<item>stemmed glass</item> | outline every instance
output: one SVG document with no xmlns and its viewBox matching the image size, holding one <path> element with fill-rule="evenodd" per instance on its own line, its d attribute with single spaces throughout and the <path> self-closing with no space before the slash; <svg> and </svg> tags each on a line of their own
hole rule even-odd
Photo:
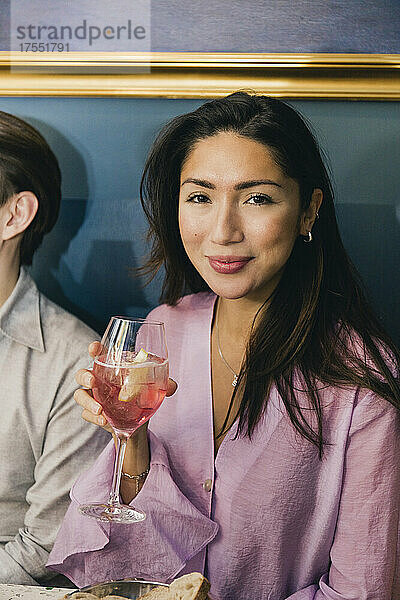
<svg viewBox="0 0 400 600">
<path fill-rule="evenodd" d="M 164 327 L 163 323 L 123 317 L 112 317 L 101 341 L 101 353 L 94 359 L 93 374 L 96 380 L 93 390 L 94 399 L 101 404 L 104 413 L 115 434 L 117 441 L 117 447 L 111 493 L 107 504 L 95 503 L 80 506 L 79 510 L 83 514 L 101 521 L 124 523 L 132 523 L 145 520 L 145 513 L 133 507 L 120 503 L 119 492 L 124 458 L 127 442 L 130 436 L 154 414 L 161 404 L 166 394 L 168 379 L 168 361 Z"/>
</svg>

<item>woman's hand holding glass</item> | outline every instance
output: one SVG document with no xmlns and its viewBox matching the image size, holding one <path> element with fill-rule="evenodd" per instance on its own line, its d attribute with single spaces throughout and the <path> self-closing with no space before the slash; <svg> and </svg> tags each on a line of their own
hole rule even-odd
<svg viewBox="0 0 400 600">
<path fill-rule="evenodd" d="M 115 435 L 105 416 L 101 406 L 93 397 L 91 390 L 95 385 L 95 378 L 91 370 L 81 369 L 75 375 L 76 382 L 82 387 L 74 392 L 74 398 L 77 404 L 82 407 L 82 418 L 88 422 L 100 426 L 114 436 Z M 101 353 L 101 342 L 95 341 L 89 345 L 89 354 L 93 359 Z M 176 382 L 169 378 L 166 396 L 168 397 L 174 394 L 177 388 Z M 147 430 L 148 421 L 134 433 L 128 442 L 132 443 L 134 438 L 140 436 Z"/>
<path fill-rule="evenodd" d="M 169 383 L 167 351 L 163 324 L 120 317 L 112 317 L 101 342 L 92 343 L 89 348 L 89 353 L 94 359 L 93 372 L 89 370 L 80 370 L 76 376 L 77 382 L 87 388 L 76 391 L 74 396 L 76 401 L 83 409 L 82 415 L 85 420 L 102 427 L 113 435 L 116 448 L 116 455 L 111 493 L 108 503 L 93 503 L 80 506 L 79 510 L 82 514 L 103 521 L 113 521 L 121 523 L 132 523 L 145 519 L 145 514 L 128 504 L 138 491 L 139 475 L 141 482 L 148 469 L 149 463 L 149 448 L 147 438 L 147 422 L 160 405 L 166 394 L 171 395 L 176 389 L 174 382 Z M 121 478 L 123 471 L 127 474 L 128 481 L 120 488 Z M 134 492 L 131 484 L 135 481 Z M 121 505 L 120 496 L 125 504 Z"/>
</svg>

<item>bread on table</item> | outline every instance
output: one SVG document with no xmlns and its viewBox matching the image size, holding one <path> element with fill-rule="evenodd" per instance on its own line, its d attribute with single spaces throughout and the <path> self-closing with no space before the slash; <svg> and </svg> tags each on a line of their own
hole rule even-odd
<svg viewBox="0 0 400 600">
<path fill-rule="evenodd" d="M 200 573 L 191 573 L 175 579 L 168 587 L 159 586 L 141 596 L 139 600 L 207 600 L 210 584 L 206 578 Z M 87 592 L 75 592 L 70 598 L 70 600 L 99 600 L 97 596 Z M 125 600 L 127 599 L 116 595 L 108 595 L 101 600 Z"/>
<path fill-rule="evenodd" d="M 160 586 L 156 586 L 158 587 L 154 588 L 140 597 L 138 600 L 170 600 L 173 596 L 170 595 L 168 587 Z"/>
<path fill-rule="evenodd" d="M 189 573 L 191 574 L 184 575 L 173 581 L 168 588 L 160 587 L 155 588 L 143 596 L 140 597 L 140 600 L 206 600 L 208 597 L 208 592 L 210 588 L 210 584 L 206 578 L 200 573 Z"/>
<path fill-rule="evenodd" d="M 206 600 L 210 586 L 209 581 L 200 573 L 193 573 L 184 575 L 170 583 L 169 591 L 173 593 L 173 600 Z"/>
</svg>

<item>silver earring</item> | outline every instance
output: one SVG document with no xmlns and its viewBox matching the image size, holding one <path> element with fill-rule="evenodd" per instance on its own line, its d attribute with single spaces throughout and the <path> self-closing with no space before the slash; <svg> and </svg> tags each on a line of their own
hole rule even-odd
<svg viewBox="0 0 400 600">
<path fill-rule="evenodd" d="M 308 231 L 308 236 L 307 238 L 303 238 L 303 241 L 306 243 L 311 243 L 313 238 L 312 239 L 312 235 L 311 231 Z"/>
</svg>

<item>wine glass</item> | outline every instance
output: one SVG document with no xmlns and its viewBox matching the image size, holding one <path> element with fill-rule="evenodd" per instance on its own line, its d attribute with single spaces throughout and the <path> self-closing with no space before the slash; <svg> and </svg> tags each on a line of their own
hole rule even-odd
<svg viewBox="0 0 400 600">
<path fill-rule="evenodd" d="M 124 523 L 131 523 L 144 520 L 146 516 L 142 511 L 120 503 L 119 493 L 122 469 L 127 442 L 133 432 L 151 418 L 161 404 L 165 396 L 168 382 L 168 361 L 164 327 L 163 323 L 115 316 L 111 318 L 101 342 L 101 351 L 94 361 L 93 372 L 96 382 L 93 388 L 93 396 L 102 407 L 105 415 L 117 438 L 117 447 L 111 493 L 107 504 L 95 503 L 79 506 L 79 512 L 100 521 Z"/>
</svg>

